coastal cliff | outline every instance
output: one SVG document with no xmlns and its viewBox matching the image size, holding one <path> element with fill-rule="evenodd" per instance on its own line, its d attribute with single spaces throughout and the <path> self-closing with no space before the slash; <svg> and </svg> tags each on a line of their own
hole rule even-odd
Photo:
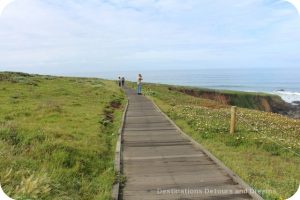
<svg viewBox="0 0 300 200">
<path fill-rule="evenodd" d="M 169 87 L 169 90 L 173 90 L 178 91 L 182 93 L 197 97 L 213 100 L 217 101 L 223 104 L 237 106 L 245 108 L 254 109 L 262 111 L 271 112 L 289 116 L 293 118 L 300 118 L 300 104 L 296 105 L 291 104 L 283 101 L 281 97 L 276 95 L 261 93 L 246 92 L 234 91 L 228 91 L 205 89 L 200 88 L 178 87 Z"/>
</svg>

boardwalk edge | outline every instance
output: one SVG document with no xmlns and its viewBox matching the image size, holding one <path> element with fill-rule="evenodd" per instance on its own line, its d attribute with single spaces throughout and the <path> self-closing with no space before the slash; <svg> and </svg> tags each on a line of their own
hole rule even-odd
<svg viewBox="0 0 300 200">
<path fill-rule="evenodd" d="M 113 185 L 112 192 L 111 196 L 112 200 L 119 200 L 120 192 L 120 177 L 122 173 L 121 169 L 122 145 L 123 135 L 123 131 L 125 123 L 125 119 L 128 108 L 129 102 L 128 98 L 126 103 L 122 118 L 121 125 L 118 131 L 118 138 L 115 151 L 114 168 L 114 169 L 117 174 L 117 176 L 116 183 Z"/>
</svg>

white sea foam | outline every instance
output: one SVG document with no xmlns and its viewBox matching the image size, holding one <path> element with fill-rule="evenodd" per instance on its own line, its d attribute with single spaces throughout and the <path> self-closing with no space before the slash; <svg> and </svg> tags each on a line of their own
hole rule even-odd
<svg viewBox="0 0 300 200">
<path fill-rule="evenodd" d="M 273 92 L 273 94 L 279 95 L 283 100 L 289 103 L 292 103 L 296 101 L 300 101 L 300 92 L 296 92 L 282 91 L 275 91 L 277 92 Z"/>
</svg>

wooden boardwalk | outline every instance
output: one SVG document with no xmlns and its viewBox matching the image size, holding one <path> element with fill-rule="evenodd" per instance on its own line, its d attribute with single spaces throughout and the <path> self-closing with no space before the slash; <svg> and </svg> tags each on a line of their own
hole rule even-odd
<svg viewBox="0 0 300 200">
<path fill-rule="evenodd" d="M 121 192 L 121 199 L 128 200 L 147 200 L 180 199 L 184 200 L 195 199 L 212 199 L 216 200 L 243 199 L 260 199 L 256 193 L 248 192 L 249 188 L 246 187 L 243 182 L 236 181 L 224 167 L 207 155 L 206 151 L 187 138 L 182 135 L 175 125 L 172 124 L 164 114 L 160 112 L 154 104 L 150 100 L 143 96 L 139 96 L 129 89 L 124 89 L 129 100 L 128 110 L 126 114 L 123 135 L 122 147 L 123 151 L 122 156 L 122 163 L 123 173 L 126 177 L 126 182 L 124 187 Z"/>
</svg>

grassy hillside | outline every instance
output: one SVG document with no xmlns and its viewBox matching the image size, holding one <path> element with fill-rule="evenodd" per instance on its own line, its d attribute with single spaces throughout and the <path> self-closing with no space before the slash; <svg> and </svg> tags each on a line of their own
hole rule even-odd
<svg viewBox="0 0 300 200">
<path fill-rule="evenodd" d="M 143 92 L 157 103 L 163 111 L 169 115 L 186 133 L 190 135 L 197 141 L 203 145 L 243 179 L 259 192 L 266 199 L 285 199 L 293 195 L 298 188 L 300 181 L 300 120 L 291 119 L 281 115 L 242 108 L 238 108 L 238 129 L 235 135 L 229 135 L 230 107 L 215 101 L 187 95 L 175 90 L 170 90 L 168 86 L 149 84 L 144 85 Z"/>
<path fill-rule="evenodd" d="M 111 188 L 115 178 L 115 173 L 113 167 L 113 160 L 117 131 L 119 127 L 124 103 L 124 96 L 114 82 L 97 79 L 71 78 L 44 76 L 36 76 L 18 73 L 0 73 L 0 182 L 5 192 L 10 196 L 17 199 L 73 200 L 77 199 L 84 200 L 106 200 L 110 198 Z"/>
</svg>

